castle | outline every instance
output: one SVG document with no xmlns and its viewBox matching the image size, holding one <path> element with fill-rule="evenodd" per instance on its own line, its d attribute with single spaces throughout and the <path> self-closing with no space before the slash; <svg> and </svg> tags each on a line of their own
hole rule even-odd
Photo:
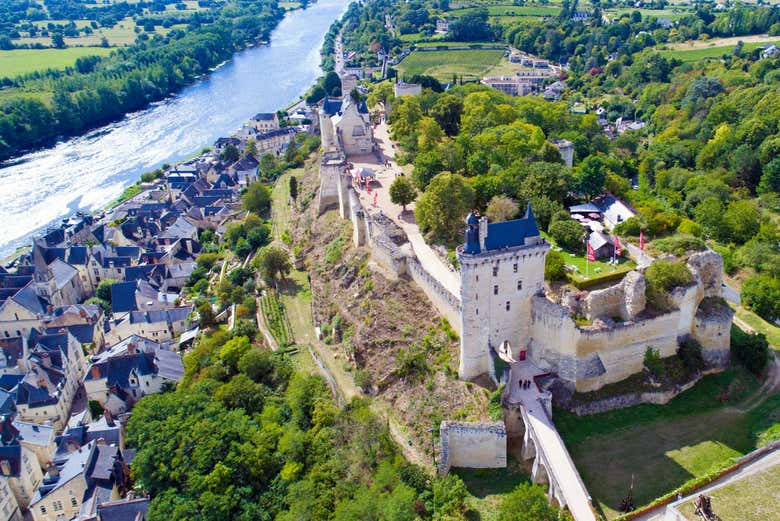
<svg viewBox="0 0 780 521">
<path fill-rule="evenodd" d="M 585 392 L 622 380 L 642 370 L 646 351 L 651 346 L 663 357 L 674 356 L 682 339 L 692 337 L 701 344 L 704 361 L 709 369 L 720 369 L 728 363 L 732 310 L 721 301 L 723 260 L 713 251 L 694 253 L 686 262 L 695 282 L 688 287 L 675 288 L 671 296 L 673 310 L 666 312 L 649 312 L 645 298 L 645 279 L 642 271 L 631 271 L 616 285 L 595 291 L 566 294 L 555 303 L 544 291 L 544 265 L 550 245 L 540 234 L 530 205 L 522 219 L 493 223 L 472 213 L 466 219 L 465 243 L 458 250 L 461 285 L 460 301 L 461 349 L 459 376 L 463 379 L 472 379 L 484 374 L 492 374 L 496 354 L 504 352 L 516 360 L 529 359 L 540 368 L 556 375 L 569 389 Z M 582 327 L 575 322 L 574 316 L 584 317 L 590 324 Z"/>
</svg>

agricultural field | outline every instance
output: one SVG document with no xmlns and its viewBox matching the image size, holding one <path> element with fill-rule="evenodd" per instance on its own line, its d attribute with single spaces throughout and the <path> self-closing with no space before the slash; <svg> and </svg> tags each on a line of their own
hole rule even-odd
<svg viewBox="0 0 780 521">
<path fill-rule="evenodd" d="M 64 37 L 65 44 L 69 47 L 97 47 L 101 45 L 102 39 L 105 37 L 110 47 L 132 46 L 140 32 L 135 32 L 136 24 L 131 18 L 125 18 L 112 27 L 95 29 L 91 35 L 80 35 L 76 37 Z M 51 46 L 52 42 L 51 36 L 37 36 L 20 38 L 12 40 L 15 45 L 36 45 Z M 167 28 L 160 26 L 156 26 L 154 33 L 147 33 L 150 37 L 156 34 L 165 35 L 172 30 L 186 28 L 186 24 L 176 24 Z M 39 22 L 45 27 L 48 21 Z M 81 21 L 88 25 L 89 21 Z"/>
<path fill-rule="evenodd" d="M 276 292 L 269 290 L 259 299 L 261 313 L 270 332 L 280 347 L 285 347 L 294 343 L 294 336 L 283 305 L 280 301 Z"/>
<path fill-rule="evenodd" d="M 635 11 L 639 11 L 643 17 L 665 18 L 671 21 L 678 20 L 692 12 L 689 8 L 681 6 L 665 9 L 654 10 L 648 9 L 622 8 L 605 10 L 605 14 L 610 17 L 619 17 L 625 14 L 629 14 L 629 15 Z"/>
<path fill-rule="evenodd" d="M 75 47 L 63 49 L 25 49 L 0 51 L 0 76 L 13 77 L 28 73 L 50 69 L 63 69 L 74 65 L 77 59 L 81 57 L 95 55 L 104 56 L 110 53 L 113 49 L 97 47 Z"/>
<path fill-rule="evenodd" d="M 739 457 L 770 441 L 764 431 L 780 416 L 780 395 L 762 396 L 757 379 L 738 367 L 719 374 L 706 377 L 692 389 L 682 394 L 666 405 L 644 405 L 583 417 L 556 410 L 553 416 L 557 426 L 596 504 L 610 520 L 617 516 L 620 502 L 628 493 L 633 478 L 635 507 L 642 506 L 692 480 L 727 466 Z"/>
<path fill-rule="evenodd" d="M 396 67 L 402 76 L 411 76 L 416 74 L 431 75 L 443 82 L 450 82 L 453 75 L 462 76 L 464 80 L 478 80 L 500 61 L 505 51 L 497 50 L 455 50 L 447 51 L 413 52 Z"/>
<path fill-rule="evenodd" d="M 535 17 L 556 16 L 560 13 L 560 7 L 550 6 L 535 5 L 517 6 L 511 5 L 486 5 L 489 16 L 502 17 L 508 16 L 519 17 L 524 17 L 531 16 Z M 460 16 L 476 10 L 476 7 L 470 7 L 468 8 L 451 10 L 447 12 L 447 16 Z"/>
</svg>

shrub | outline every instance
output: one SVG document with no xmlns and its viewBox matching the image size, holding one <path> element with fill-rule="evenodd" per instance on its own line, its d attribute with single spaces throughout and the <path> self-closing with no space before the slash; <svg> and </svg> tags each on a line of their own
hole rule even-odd
<svg viewBox="0 0 780 521">
<path fill-rule="evenodd" d="M 676 256 L 681 256 L 690 251 L 702 251 L 707 247 L 702 239 L 692 236 L 673 236 L 668 238 L 658 239 L 653 242 L 653 247 L 658 250 L 665 253 L 670 253 Z"/>
<path fill-rule="evenodd" d="M 408 379 L 415 379 L 422 376 L 428 372 L 428 367 L 425 352 L 419 345 L 412 345 L 407 348 L 401 348 L 396 356 L 396 372 L 401 378 Z"/>
<path fill-rule="evenodd" d="M 760 375 L 766 368 L 770 359 L 770 354 L 768 342 L 764 334 L 754 334 L 746 333 L 737 327 L 732 325 L 731 334 L 731 350 L 732 354 L 747 370 L 756 375 Z"/>
<path fill-rule="evenodd" d="M 565 261 L 563 255 L 557 251 L 551 250 L 548 254 L 545 260 L 545 279 L 551 281 L 557 280 L 558 281 L 566 280 Z"/>
<path fill-rule="evenodd" d="M 642 221 L 637 217 L 631 217 L 625 221 L 616 225 L 614 229 L 614 233 L 618 235 L 629 236 L 639 236 L 640 230 L 644 228 Z"/>
<path fill-rule="evenodd" d="M 368 370 L 361 368 L 356 371 L 354 377 L 354 382 L 362 391 L 367 393 L 371 390 L 372 384 L 372 375 Z"/>
<path fill-rule="evenodd" d="M 704 362 L 701 345 L 694 338 L 686 338 L 680 345 L 677 352 L 677 356 L 679 357 L 686 369 L 690 372 L 697 372 L 704 368 Z"/>
<path fill-rule="evenodd" d="M 646 296 L 649 305 L 661 311 L 667 311 L 671 309 L 672 305 L 670 297 L 670 291 L 676 287 L 687 286 L 691 284 L 693 280 L 692 275 L 683 261 L 658 260 L 650 265 L 647 269 L 645 274 L 646 282 Z"/>
<path fill-rule="evenodd" d="M 656 378 L 662 378 L 665 374 L 665 369 L 664 364 L 660 356 L 659 352 L 651 347 L 648 347 L 644 356 L 644 365 Z"/>
</svg>

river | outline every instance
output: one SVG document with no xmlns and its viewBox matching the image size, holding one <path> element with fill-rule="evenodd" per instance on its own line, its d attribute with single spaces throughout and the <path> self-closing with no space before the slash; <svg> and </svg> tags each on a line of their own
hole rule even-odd
<svg viewBox="0 0 780 521">
<path fill-rule="evenodd" d="M 29 243 L 31 236 L 79 210 L 95 211 L 114 200 L 143 173 L 188 157 L 214 142 L 219 137 L 231 134 L 257 112 L 273 112 L 298 99 L 321 73 L 319 49 L 330 26 L 345 10 L 350 0 L 319 0 L 306 9 L 289 12 L 272 33 L 270 44 L 245 50 L 204 79 L 166 100 L 85 135 L 62 142 L 53 147 L 34 152 L 5 163 L 0 172 L 0 258 Z"/>
</svg>

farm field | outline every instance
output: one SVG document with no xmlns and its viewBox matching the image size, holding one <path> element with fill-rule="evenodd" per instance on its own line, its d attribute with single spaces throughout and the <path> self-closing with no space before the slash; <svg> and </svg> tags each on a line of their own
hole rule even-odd
<svg viewBox="0 0 780 521">
<path fill-rule="evenodd" d="M 25 49 L 0 51 L 0 71 L 2 76 L 13 77 L 23 74 L 50 69 L 62 69 L 74 65 L 78 58 L 93 55 L 105 56 L 110 53 L 113 49 L 97 47 L 76 47 L 63 49 Z"/>
<path fill-rule="evenodd" d="M 486 5 L 489 16 L 514 16 L 518 17 L 525 16 L 543 17 L 546 16 L 557 16 L 560 11 L 560 7 L 550 6 L 532 5 L 526 6 L 504 5 Z M 465 14 L 476 10 L 476 7 L 469 7 L 469 8 L 450 10 L 447 14 L 449 16 L 461 16 Z"/>
<path fill-rule="evenodd" d="M 112 27 L 101 27 L 97 29 L 90 35 L 80 35 L 76 37 L 64 37 L 65 44 L 69 47 L 97 47 L 101 45 L 102 38 L 105 37 L 111 47 L 129 46 L 134 44 L 139 33 L 135 32 L 136 24 L 132 18 L 126 17 Z M 48 47 L 52 44 L 51 36 L 25 37 L 12 40 L 15 45 L 42 45 Z M 169 27 L 156 26 L 154 33 L 147 33 L 151 38 L 154 34 L 165 35 L 172 30 L 186 28 L 186 24 L 175 24 Z M 40 27 L 46 27 L 48 23 L 65 24 L 69 21 L 58 20 L 56 21 L 41 21 L 35 23 Z M 75 22 L 78 28 L 89 25 L 89 21 L 81 20 Z M 179 11 L 186 14 L 186 11 Z"/>
<path fill-rule="evenodd" d="M 754 400 L 758 381 L 739 367 L 723 373 L 706 377 L 692 389 L 683 393 L 666 405 L 642 405 L 581 418 L 567 412 L 556 410 L 553 417 L 596 504 L 610 520 L 617 516 L 621 500 L 627 495 L 633 477 L 635 506 L 640 507 L 694 479 L 728 466 L 735 459 L 770 441 L 778 433 L 763 433 L 780 416 L 780 394 Z M 721 402 L 722 396 L 728 396 L 728 402 Z"/>
<path fill-rule="evenodd" d="M 417 74 L 431 75 L 444 82 L 451 82 L 453 74 L 460 76 L 465 80 L 479 79 L 489 70 L 497 64 L 505 52 L 498 50 L 454 50 L 447 51 L 413 52 L 396 67 L 402 75 L 411 76 Z"/>
</svg>

